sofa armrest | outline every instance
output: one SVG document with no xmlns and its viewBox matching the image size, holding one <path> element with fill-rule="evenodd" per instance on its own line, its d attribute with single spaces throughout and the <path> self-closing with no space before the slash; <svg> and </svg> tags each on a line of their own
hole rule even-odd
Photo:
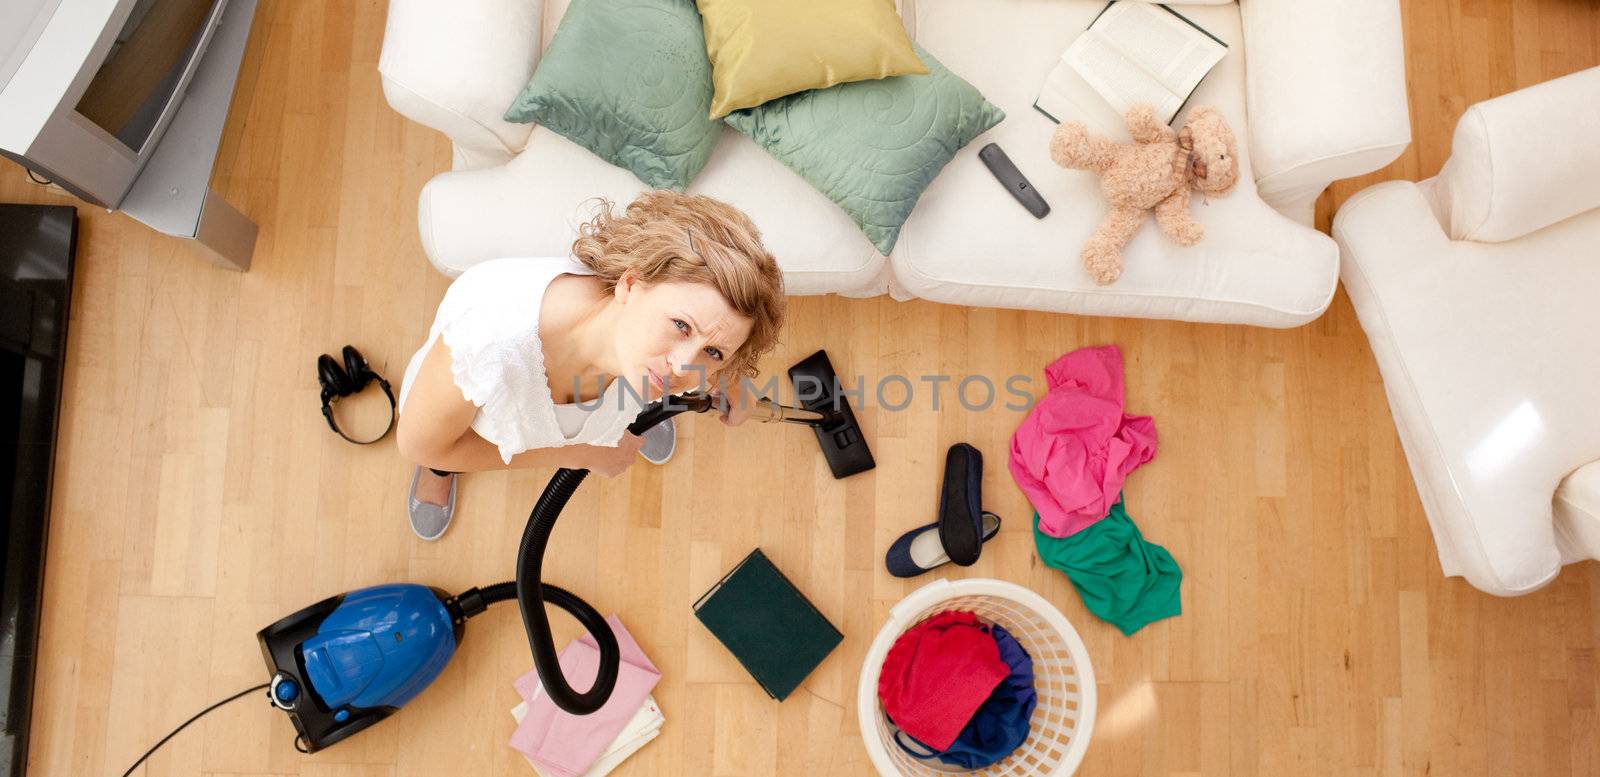
<svg viewBox="0 0 1600 777">
<path fill-rule="evenodd" d="M 1438 196 L 1446 231 L 1453 239 L 1481 242 L 1510 241 L 1600 206 L 1600 150 L 1593 141 L 1600 132 L 1600 67 L 1592 67 L 1469 106 L 1454 130 L 1451 155 L 1438 175 Z"/>
<path fill-rule="evenodd" d="M 597 163 L 587 151 L 553 132 L 536 132 L 527 149 L 508 164 L 489 168 L 443 172 L 430 180 L 419 193 L 418 226 L 423 248 L 431 263 L 442 272 L 453 277 L 483 260 L 507 256 L 568 256 L 580 224 L 592 216 L 596 197 L 616 203 L 629 203 L 645 188 L 638 178 L 620 167 Z"/>
<path fill-rule="evenodd" d="M 1564 563 L 1585 559 L 1600 559 L 1600 461 L 1592 461 L 1569 474 L 1558 487 L 1554 496 L 1554 510 L 1556 525 Z"/>
<path fill-rule="evenodd" d="M 1411 140 L 1400 8 L 1397 0 L 1241 0 L 1243 34 L 1246 44 L 1246 69 L 1251 161 L 1261 198 L 1286 215 L 1309 226 L 1315 200 L 1331 181 L 1365 174 L 1386 166 L 1400 155 Z"/>
<path fill-rule="evenodd" d="M 444 172 L 431 179 L 419 192 L 418 225 L 423 251 L 435 268 L 453 278 L 481 261 L 502 256 L 559 256 L 570 252 L 570 245 L 560 248 L 550 240 L 576 234 L 577 216 L 551 202 L 552 187 L 542 187 L 518 174 L 515 164 Z"/>
<path fill-rule="evenodd" d="M 379 65 L 384 95 L 392 107 L 406 117 L 444 133 L 455 143 L 455 168 L 485 167 L 505 163 L 525 145 L 533 126 L 503 121 L 502 114 L 529 80 L 541 52 L 542 0 L 477 0 L 467 3 L 447 3 L 434 0 L 391 0 Z"/>
</svg>

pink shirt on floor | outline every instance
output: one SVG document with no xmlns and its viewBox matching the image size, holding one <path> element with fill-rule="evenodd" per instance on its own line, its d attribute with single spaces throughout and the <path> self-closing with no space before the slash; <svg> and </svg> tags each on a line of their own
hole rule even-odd
<svg viewBox="0 0 1600 777">
<path fill-rule="evenodd" d="M 1068 537 L 1105 517 L 1119 497 L 1125 478 L 1132 470 L 1155 457 L 1158 437 L 1151 417 L 1124 415 L 1122 358 L 1117 347 L 1111 345 L 1071 351 L 1045 369 L 1049 390 L 1013 434 L 1009 466 L 1014 478 L 1040 516 L 1039 529 L 1052 537 Z"/>
</svg>

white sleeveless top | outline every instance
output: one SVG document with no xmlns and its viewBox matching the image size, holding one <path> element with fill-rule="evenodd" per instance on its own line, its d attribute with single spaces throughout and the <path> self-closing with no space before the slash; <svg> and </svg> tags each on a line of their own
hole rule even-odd
<svg viewBox="0 0 1600 777">
<path fill-rule="evenodd" d="M 478 407 L 470 428 L 497 447 L 504 463 L 525 450 L 583 444 L 614 447 L 645 404 L 621 379 L 613 379 L 597 402 L 556 405 L 548 381 L 539 329 L 539 313 L 545 290 L 561 274 L 594 275 L 593 271 L 571 258 L 503 258 L 480 263 L 463 272 L 450 286 L 440 304 L 427 341 L 411 359 L 402 382 L 398 405 L 403 409 L 411 385 L 428 351 L 441 336 L 451 355 L 453 380 L 465 398 Z"/>
</svg>

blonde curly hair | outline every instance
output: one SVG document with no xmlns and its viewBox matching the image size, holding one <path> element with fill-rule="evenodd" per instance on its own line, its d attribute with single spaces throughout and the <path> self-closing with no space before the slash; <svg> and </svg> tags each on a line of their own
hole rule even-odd
<svg viewBox="0 0 1600 777">
<path fill-rule="evenodd" d="M 715 287 L 734 310 L 753 321 L 748 338 L 716 372 L 736 378 L 755 376 L 757 359 L 775 347 L 785 311 L 785 297 L 781 269 L 761 243 L 759 231 L 744 213 L 716 199 L 666 190 L 645 191 L 616 216 L 611 201 L 598 197 L 594 217 L 579 227 L 580 237 L 572 244 L 573 256 L 603 279 L 609 292 L 628 271 L 643 283 L 682 282 L 703 283 Z"/>
</svg>

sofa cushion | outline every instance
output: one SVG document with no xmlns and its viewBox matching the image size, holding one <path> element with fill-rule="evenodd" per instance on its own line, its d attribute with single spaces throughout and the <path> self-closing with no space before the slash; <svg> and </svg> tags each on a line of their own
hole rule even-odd
<svg viewBox="0 0 1600 777">
<path fill-rule="evenodd" d="M 768 0 L 695 0 L 704 18 L 704 41 L 713 69 L 714 96 L 710 115 L 718 119 L 733 110 L 754 107 L 783 96 L 843 83 L 927 72 L 905 32 L 893 0 L 808 0 L 804 2 L 772 2 Z"/>
<path fill-rule="evenodd" d="M 758 107 L 730 114 L 725 122 L 745 134 L 843 208 L 883 254 L 888 255 L 922 192 L 959 150 L 1005 117 L 976 90 L 920 47 L 916 51 L 930 73 L 846 84 L 784 97 Z"/>
<path fill-rule="evenodd" d="M 541 40 L 542 46 L 547 47 L 559 26 L 560 21 L 573 0 L 539 0 L 542 4 L 543 19 Z M 917 0 L 897 0 L 895 4 L 896 10 L 902 17 L 908 36 L 913 34 L 909 21 L 905 16 L 909 7 Z M 1213 0 L 1203 0 L 1208 3 Z M 1233 0 L 1222 0 L 1228 2 Z"/>
<path fill-rule="evenodd" d="M 942 302 L 1105 315 L 1294 326 L 1317 318 L 1329 303 L 1337 283 L 1338 253 L 1332 239 L 1281 216 L 1260 200 L 1253 183 L 1247 142 L 1240 142 L 1240 183 L 1230 195 L 1209 200 L 1196 196 L 1190 209 L 1207 232 L 1196 247 L 1178 247 L 1148 222 L 1124 249 L 1126 271 L 1116 283 L 1100 287 L 1084 272 L 1079 251 L 1107 209 L 1093 174 L 1059 168 L 1049 158 L 1048 141 L 1055 124 L 1031 107 L 1040 86 L 1064 50 L 1101 9 L 1101 3 L 1048 0 L 914 0 L 918 40 L 1010 117 L 989 133 L 1053 208 L 1044 220 L 1036 220 L 999 185 L 970 148 L 963 150 L 930 186 L 906 224 L 890 263 L 897 281 L 911 294 Z M 1231 50 L 1200 86 L 1189 105 L 1217 105 L 1242 141 L 1247 136 L 1242 45 L 1237 5 L 1185 7 L 1184 14 L 1229 44 Z"/>
<path fill-rule="evenodd" d="M 716 142 L 720 127 L 707 116 L 711 104 L 710 65 L 705 53 L 699 15 L 692 0 L 588 0 L 566 15 L 527 86 L 506 109 L 505 119 L 514 122 L 535 122 L 556 131 L 609 162 L 631 171 L 651 187 L 682 190 L 702 170 Z"/>
<path fill-rule="evenodd" d="M 610 165 L 542 126 L 534 130 L 525 151 L 503 168 L 439 174 L 423 188 L 419 210 L 424 247 L 434 265 L 454 276 L 479 261 L 505 256 L 554 256 L 569 253 L 579 223 L 593 211 L 586 201 L 603 196 L 621 207 L 646 188 L 631 173 Z M 722 199 L 750 215 L 785 274 L 786 290 L 792 294 L 848 293 L 881 294 L 884 260 L 842 211 L 741 134 L 723 127 L 711 160 L 687 191 Z"/>
</svg>

